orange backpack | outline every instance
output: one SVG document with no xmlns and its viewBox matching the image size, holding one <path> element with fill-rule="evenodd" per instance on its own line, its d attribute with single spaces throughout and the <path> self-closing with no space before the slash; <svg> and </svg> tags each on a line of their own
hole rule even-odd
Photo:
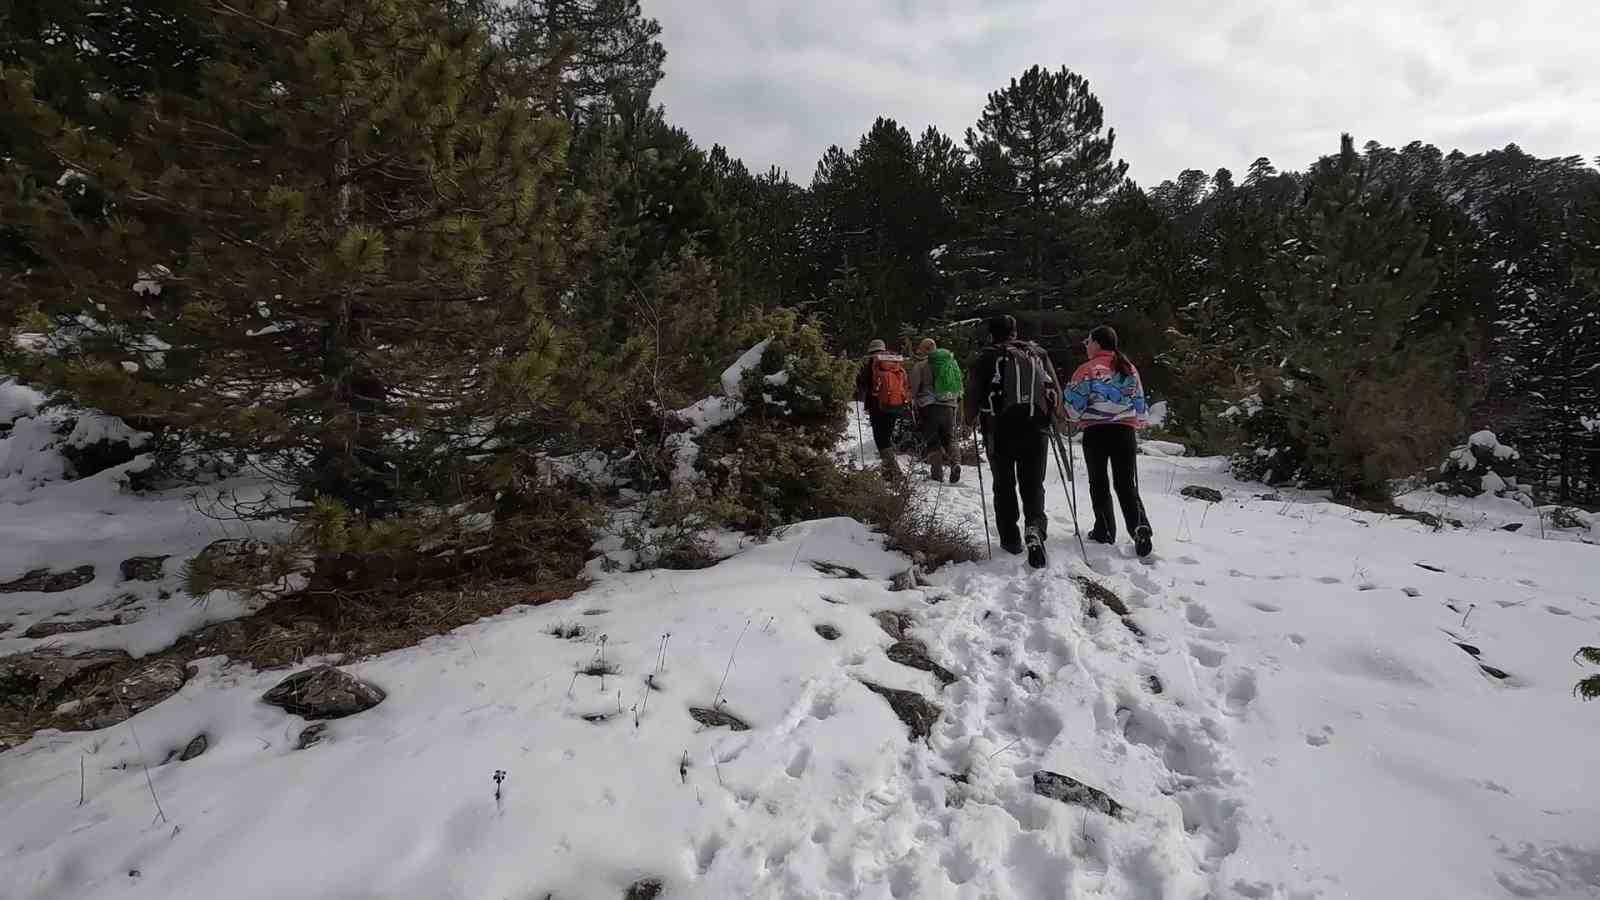
<svg viewBox="0 0 1600 900">
<path fill-rule="evenodd" d="M 899 356 L 885 355 L 874 356 L 872 363 L 872 395 L 879 410 L 887 412 L 908 406 L 911 400 L 908 377 L 902 360 Z"/>
</svg>

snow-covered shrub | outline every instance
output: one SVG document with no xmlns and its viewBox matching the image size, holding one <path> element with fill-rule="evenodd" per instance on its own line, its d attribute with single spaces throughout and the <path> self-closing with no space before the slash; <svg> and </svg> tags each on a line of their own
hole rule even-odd
<svg viewBox="0 0 1600 900">
<path fill-rule="evenodd" d="M 1578 510 L 1564 506 L 1557 506 L 1550 510 L 1548 520 L 1552 528 L 1567 530 L 1586 530 L 1589 526 L 1585 518 Z"/>
<path fill-rule="evenodd" d="M 758 358 L 748 358 L 738 377 L 737 397 L 724 396 L 714 410 L 726 412 L 728 401 L 737 404 L 734 415 L 721 415 L 696 439 L 695 468 L 711 495 L 734 502 L 738 510 L 727 524 L 761 534 L 781 525 L 819 516 L 819 487 L 838 475 L 832 452 L 845 428 L 854 365 L 829 353 L 820 323 L 790 310 L 778 310 L 757 318 L 740 329 L 754 347 L 765 344 Z M 732 385 L 730 379 L 723 386 L 725 393 Z"/>
<path fill-rule="evenodd" d="M 1502 443 L 1493 431 L 1481 430 L 1470 436 L 1466 442 L 1452 449 L 1439 467 L 1440 477 L 1435 487 L 1442 493 L 1473 497 L 1487 493 L 1516 500 L 1530 506 L 1534 503 L 1531 495 L 1519 481 L 1521 453 L 1513 447 Z"/>
</svg>

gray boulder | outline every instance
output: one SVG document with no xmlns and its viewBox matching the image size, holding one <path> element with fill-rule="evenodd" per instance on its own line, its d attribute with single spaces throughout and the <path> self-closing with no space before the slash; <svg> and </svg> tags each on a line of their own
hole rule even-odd
<svg viewBox="0 0 1600 900">
<path fill-rule="evenodd" d="M 263 697 L 263 702 L 281 707 L 292 714 L 313 720 L 341 718 L 364 711 L 382 702 L 387 697 L 383 690 L 331 666 L 323 665 L 292 675 L 268 691 Z"/>
<path fill-rule="evenodd" d="M 120 565 L 121 581 L 134 581 L 151 582 L 160 581 L 164 573 L 164 563 L 168 555 L 158 556 L 137 556 L 124 560 Z"/>
</svg>

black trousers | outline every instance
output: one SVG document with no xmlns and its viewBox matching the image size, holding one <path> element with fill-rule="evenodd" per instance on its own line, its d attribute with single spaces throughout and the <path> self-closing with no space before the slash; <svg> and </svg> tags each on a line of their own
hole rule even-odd
<svg viewBox="0 0 1600 900">
<path fill-rule="evenodd" d="M 1129 533 L 1134 533 L 1141 526 L 1150 525 L 1138 492 L 1136 463 L 1137 445 L 1135 428 L 1122 425 L 1100 425 L 1084 428 L 1082 440 L 1083 455 L 1087 471 L 1096 529 L 1111 537 L 1117 534 L 1115 511 L 1112 499 L 1113 482 Z M 1106 475 L 1109 462 L 1110 478 Z"/>
<path fill-rule="evenodd" d="M 895 426 L 901 416 L 901 411 L 897 410 L 889 411 L 868 411 L 868 417 L 874 442 L 880 453 L 894 450 L 893 439 Z"/>
<path fill-rule="evenodd" d="M 985 436 L 993 480 L 993 493 L 996 528 L 1003 541 L 1019 541 L 1019 496 L 1023 525 L 1037 528 L 1042 536 L 1047 535 L 1048 523 L 1044 508 L 1045 481 L 1050 457 L 1048 433 L 1032 425 L 1014 429 L 998 427 Z"/>
</svg>

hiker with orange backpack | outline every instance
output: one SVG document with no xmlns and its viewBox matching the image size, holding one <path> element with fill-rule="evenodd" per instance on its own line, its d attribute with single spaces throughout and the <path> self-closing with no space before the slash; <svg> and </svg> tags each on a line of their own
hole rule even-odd
<svg viewBox="0 0 1600 900">
<path fill-rule="evenodd" d="M 909 381 L 903 357 L 888 351 L 884 341 L 875 339 L 868 344 L 867 353 L 856 379 L 855 399 L 864 404 L 885 476 L 898 479 L 903 474 L 893 446 L 895 426 L 911 405 Z"/>
</svg>

